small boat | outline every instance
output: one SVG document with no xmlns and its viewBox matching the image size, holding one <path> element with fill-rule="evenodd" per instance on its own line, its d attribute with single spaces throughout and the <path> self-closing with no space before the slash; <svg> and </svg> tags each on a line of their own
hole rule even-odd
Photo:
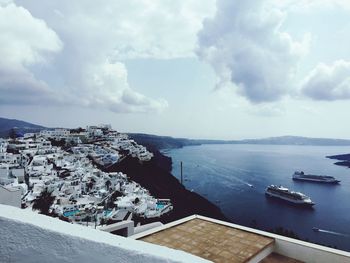
<svg viewBox="0 0 350 263">
<path fill-rule="evenodd" d="M 313 227 L 312 230 L 316 232 L 317 232 L 321 229 L 314 227 Z"/>
</svg>

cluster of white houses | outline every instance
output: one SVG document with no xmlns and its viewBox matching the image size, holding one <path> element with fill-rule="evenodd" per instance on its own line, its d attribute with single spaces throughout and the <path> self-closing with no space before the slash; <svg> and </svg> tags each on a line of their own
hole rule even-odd
<svg viewBox="0 0 350 263">
<path fill-rule="evenodd" d="M 117 163 L 127 156 L 133 156 L 144 162 L 151 160 L 153 154 L 130 138 L 126 134 L 122 134 L 112 129 L 110 125 L 102 125 L 98 126 L 90 126 L 85 129 L 64 129 L 44 130 L 39 133 L 31 133 L 15 139 L 0 139 L 0 204 L 7 204 L 32 210 L 33 201 L 39 197 L 46 189 L 56 198 L 50 208 L 50 212 L 78 224 L 102 224 L 107 221 L 118 222 L 131 219 L 135 215 L 146 218 L 159 217 L 173 209 L 171 202 L 167 199 L 156 199 L 145 189 L 138 184 L 128 179 L 127 175 L 119 172 L 104 173 L 99 167 L 107 167 Z"/>
</svg>

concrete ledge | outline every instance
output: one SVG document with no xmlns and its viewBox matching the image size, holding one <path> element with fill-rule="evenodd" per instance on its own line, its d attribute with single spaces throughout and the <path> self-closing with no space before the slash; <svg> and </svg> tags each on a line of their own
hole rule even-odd
<svg viewBox="0 0 350 263">
<path fill-rule="evenodd" d="M 270 245 L 258 254 L 248 261 L 248 263 L 257 263 L 259 262 L 269 255 L 274 251 L 274 244 L 272 244 Z"/>
<path fill-rule="evenodd" d="M 183 223 L 191 220 L 197 218 L 197 215 L 192 215 L 187 217 L 186 217 L 172 222 L 161 226 L 157 227 L 151 229 L 134 235 L 129 237 L 130 238 L 134 239 L 138 239 L 146 236 L 172 227 Z"/>
<path fill-rule="evenodd" d="M 147 231 L 154 228 L 163 226 L 164 225 L 160 222 L 152 222 L 154 223 L 150 223 L 145 225 L 138 226 L 134 228 L 134 234 L 137 234 L 142 232 Z"/>
<path fill-rule="evenodd" d="M 129 220 L 125 220 L 120 222 L 104 226 L 99 227 L 98 229 L 109 233 L 113 233 L 116 231 L 124 230 L 124 234 L 122 236 L 126 237 L 130 236 L 134 234 L 134 221 Z"/>
<path fill-rule="evenodd" d="M 59 263 L 63 262 L 67 263 L 84 262 L 104 262 L 109 263 L 116 262 L 140 262 L 144 263 L 149 262 L 208 262 L 208 261 L 190 254 L 180 251 L 118 236 L 88 227 L 72 224 L 53 218 L 35 213 L 30 211 L 4 205 L 0 205 L 0 262 L 6 262 L 33 263 L 42 262 Z"/>
</svg>

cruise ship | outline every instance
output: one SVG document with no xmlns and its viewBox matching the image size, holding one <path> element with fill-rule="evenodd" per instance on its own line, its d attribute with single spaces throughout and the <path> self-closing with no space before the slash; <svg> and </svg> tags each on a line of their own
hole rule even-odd
<svg viewBox="0 0 350 263">
<path fill-rule="evenodd" d="M 340 182 L 340 181 L 335 178 L 331 176 L 322 175 L 318 175 L 306 174 L 302 171 L 296 171 L 293 175 L 293 180 L 305 181 L 321 183 L 336 184 Z"/>
<path fill-rule="evenodd" d="M 280 186 L 271 185 L 266 188 L 265 193 L 267 196 L 272 197 L 278 198 L 289 202 L 294 204 L 306 206 L 313 206 L 315 203 L 311 201 L 310 197 L 307 196 L 302 193 L 298 192 L 291 191 L 287 188 Z"/>
</svg>

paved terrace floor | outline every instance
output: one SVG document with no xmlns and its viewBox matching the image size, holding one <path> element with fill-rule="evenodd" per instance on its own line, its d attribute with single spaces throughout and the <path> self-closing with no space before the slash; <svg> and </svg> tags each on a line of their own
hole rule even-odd
<svg viewBox="0 0 350 263">
<path fill-rule="evenodd" d="M 274 239 L 245 231 L 222 225 L 196 218 L 186 222 L 140 238 L 140 240 L 184 251 L 212 261 L 217 262 L 246 262 L 263 250 L 274 243 Z M 278 261 L 281 262 L 298 262 L 296 261 Z M 273 261 L 264 261 L 267 262 L 275 262 Z"/>
</svg>

